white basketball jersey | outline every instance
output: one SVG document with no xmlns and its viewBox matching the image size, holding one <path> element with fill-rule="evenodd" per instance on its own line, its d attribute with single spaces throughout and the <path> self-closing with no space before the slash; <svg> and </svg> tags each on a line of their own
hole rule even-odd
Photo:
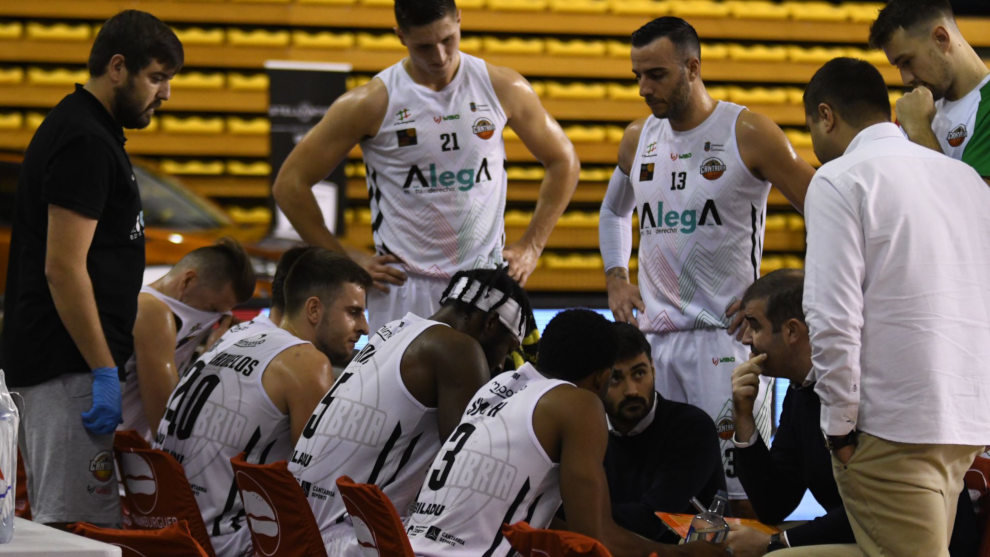
<svg viewBox="0 0 990 557">
<path fill-rule="evenodd" d="M 407 522 L 407 530 L 414 551 L 418 556 L 451 555 L 470 557 L 504 556 L 513 551 L 500 532 L 501 524 L 525 520 L 538 529 L 548 526 L 561 501 L 559 490 L 559 465 L 551 461 L 537 439 L 532 423 L 535 406 L 546 392 L 567 382 L 544 377 L 528 362 L 516 370 L 500 374 L 476 393 L 458 426 L 441 448 L 428 472 Z"/>
<path fill-rule="evenodd" d="M 957 101 L 949 101 L 943 98 L 935 102 L 936 112 L 932 122 L 932 129 L 942 149 L 943 153 L 957 160 L 964 160 L 964 153 L 971 138 L 975 135 L 978 128 L 977 119 L 981 106 L 984 120 L 990 104 L 990 73 L 976 87 Z M 972 165 L 971 161 L 964 161 Z M 985 159 L 980 162 L 985 164 Z"/>
<path fill-rule="evenodd" d="M 229 459 L 243 451 L 249 463 L 266 463 L 290 458 L 292 446 L 289 417 L 281 412 L 269 397 L 262 384 L 262 377 L 269 363 L 282 351 L 306 342 L 279 328 L 258 327 L 248 323 L 234 327 L 192 365 L 170 396 L 165 415 L 159 425 L 155 446 L 169 452 L 182 464 L 218 555 L 237 554 L 242 548 L 250 548 L 250 536 Z"/>
<path fill-rule="evenodd" d="M 361 142 L 372 214 L 373 237 L 378 253 L 394 253 L 404 262 L 407 272 L 447 279 L 459 270 L 496 267 L 502 260 L 501 253 L 504 243 L 504 210 L 506 197 L 505 152 L 502 134 L 507 120 L 492 86 L 485 61 L 460 52 L 460 66 L 452 81 L 440 91 L 434 91 L 413 81 L 400 62 L 375 76 L 385 84 L 389 99 L 386 115 L 376 136 Z"/>
<path fill-rule="evenodd" d="M 630 175 L 635 194 L 640 227 L 638 284 L 647 310 L 638 320 L 643 332 L 655 333 L 726 326 L 725 307 L 759 276 L 764 234 L 765 206 L 771 184 L 753 176 L 741 159 L 736 142 L 736 121 L 744 107 L 722 101 L 702 124 L 689 131 L 677 132 L 671 129 L 668 120 L 649 116 L 643 127 Z"/>
<path fill-rule="evenodd" d="M 346 474 L 358 482 L 375 484 L 382 488 L 402 517 L 418 491 L 425 471 L 440 447 L 437 426 L 436 408 L 428 408 L 417 401 L 407 389 L 401 377 L 400 364 L 408 346 L 428 328 L 447 325 L 408 313 L 401 319 L 386 324 L 373 335 L 366 346 L 356 355 L 315 410 L 298 441 L 291 457 L 289 469 L 299 481 L 323 533 L 347 512 L 336 490 L 335 479 Z"/>
<path fill-rule="evenodd" d="M 149 286 L 143 286 L 140 292 L 151 295 L 165 303 L 172 312 L 177 329 L 174 361 L 176 371 L 180 377 L 189 365 L 196 349 L 209 334 L 216 322 L 222 317 L 223 313 L 203 311 L 189 306 L 178 300 L 164 294 Z M 133 353 L 125 365 L 125 380 L 122 385 L 122 413 L 123 421 L 118 430 L 135 430 L 150 442 L 152 438 L 152 433 L 143 408 L 138 382 L 136 357 Z"/>
</svg>

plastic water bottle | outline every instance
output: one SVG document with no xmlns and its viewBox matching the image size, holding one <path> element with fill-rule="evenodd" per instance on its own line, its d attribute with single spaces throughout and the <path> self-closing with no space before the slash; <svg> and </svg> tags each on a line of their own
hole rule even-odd
<svg viewBox="0 0 990 557">
<path fill-rule="evenodd" d="M 0 544 L 10 542 L 13 537 L 14 527 L 15 500 L 17 467 L 17 436 L 19 421 L 19 414 L 11 396 L 6 387 L 3 371 L 0 369 Z"/>
<path fill-rule="evenodd" d="M 704 509 L 697 500 L 693 499 L 700 512 L 693 518 L 685 541 L 692 541 L 701 540 L 716 543 L 723 543 L 726 539 L 730 528 L 724 518 L 728 503 L 726 491 L 719 490 L 709 508 Z"/>
</svg>

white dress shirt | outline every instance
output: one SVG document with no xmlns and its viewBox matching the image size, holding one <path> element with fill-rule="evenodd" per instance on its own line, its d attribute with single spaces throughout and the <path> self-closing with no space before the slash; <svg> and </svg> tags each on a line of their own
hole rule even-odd
<svg viewBox="0 0 990 557">
<path fill-rule="evenodd" d="M 906 140 L 895 125 L 883 122 L 860 131 L 842 156 L 820 167 L 810 184 L 805 205 L 808 235 L 803 305 L 810 332 L 816 389 L 822 401 L 821 427 L 829 435 L 844 435 L 854 428 L 893 442 L 980 445 L 990 443 L 990 189 L 970 166 Z"/>
</svg>

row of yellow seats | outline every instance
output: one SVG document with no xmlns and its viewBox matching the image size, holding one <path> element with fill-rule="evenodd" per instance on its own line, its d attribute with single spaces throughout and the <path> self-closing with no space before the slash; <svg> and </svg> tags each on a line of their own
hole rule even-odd
<svg viewBox="0 0 990 557">
<path fill-rule="evenodd" d="M 165 173 L 175 175 L 188 175 L 211 176 L 227 175 L 236 176 L 270 176 L 271 168 L 268 162 L 259 160 L 247 161 L 234 159 L 224 160 L 177 160 L 168 158 L 159 160 L 159 168 Z"/>
<path fill-rule="evenodd" d="M 223 117 L 185 116 L 164 115 L 153 117 L 147 127 L 140 130 L 132 130 L 137 133 L 157 132 L 191 134 L 220 134 L 227 133 L 241 135 L 267 135 L 270 131 L 270 120 L 266 117 L 245 118 L 233 116 Z M 16 111 L 0 112 L 0 130 L 6 130 L 10 131 L 24 129 L 32 131 L 38 128 L 45 117 L 44 113 L 32 111 L 24 113 Z"/>
<path fill-rule="evenodd" d="M 184 70 L 173 78 L 171 86 L 186 89 L 224 89 L 254 91 L 267 91 L 269 84 L 268 76 L 263 73 L 248 74 L 236 72 L 204 72 L 192 70 Z M 86 68 L 69 68 L 61 67 L 51 68 L 32 66 L 25 68 L 18 66 L 0 66 L 0 85 L 17 85 L 24 84 L 40 86 L 62 86 L 85 82 L 90 77 Z"/>
</svg>

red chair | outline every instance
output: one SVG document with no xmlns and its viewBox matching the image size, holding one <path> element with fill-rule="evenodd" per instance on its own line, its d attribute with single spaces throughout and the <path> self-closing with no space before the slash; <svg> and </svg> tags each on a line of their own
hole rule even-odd
<svg viewBox="0 0 990 557">
<path fill-rule="evenodd" d="M 356 483 L 347 475 L 337 478 L 336 483 L 341 497 L 352 521 L 357 542 L 363 547 L 376 548 L 379 555 L 387 555 L 391 557 L 415 557 L 404 527 L 392 503 L 377 485 Z"/>
<path fill-rule="evenodd" d="M 511 547 L 525 557 L 611 557 L 611 554 L 604 545 L 592 538 L 575 532 L 545 529 L 535 529 L 525 522 L 519 522 L 511 525 L 503 524 L 502 533 L 510 543 Z"/>
<path fill-rule="evenodd" d="M 990 519 L 990 459 L 982 455 L 978 455 L 965 475 L 965 485 L 971 497 L 977 504 L 978 510 L 977 514 L 981 524 L 982 532 L 982 539 L 978 553 L 978 557 L 990 557 Z"/>
<path fill-rule="evenodd" d="M 245 511 L 254 549 L 257 555 L 268 557 L 305 557 L 326 556 L 326 552 L 319 528 L 300 485 L 288 470 L 286 460 L 266 464 L 256 464 L 245 462 L 243 452 L 230 459 L 234 471 L 234 475 Z"/>
<path fill-rule="evenodd" d="M 138 529 L 157 529 L 181 520 L 187 521 L 192 535 L 210 557 L 216 556 L 192 490 L 181 465 L 168 453 L 157 449 L 127 448 L 124 443 L 115 443 L 115 458 L 120 471 L 133 523 Z"/>
<path fill-rule="evenodd" d="M 83 522 L 70 525 L 69 530 L 78 535 L 120 547 L 124 557 L 208 557 L 209 553 L 195 540 L 190 532 L 188 521 L 181 520 L 166 527 L 155 530 L 129 530 L 104 528 Z"/>
</svg>

